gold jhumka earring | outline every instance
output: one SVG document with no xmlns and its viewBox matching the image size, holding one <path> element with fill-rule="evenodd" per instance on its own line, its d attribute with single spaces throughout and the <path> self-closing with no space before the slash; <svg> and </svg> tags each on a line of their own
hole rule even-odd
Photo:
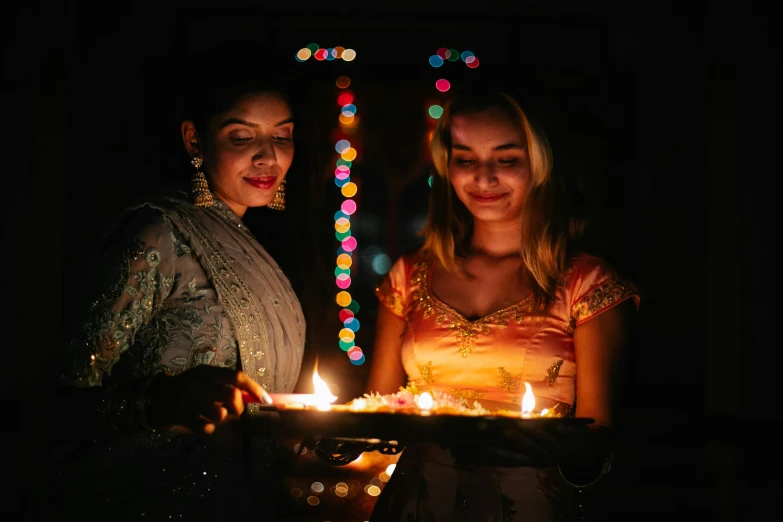
<svg viewBox="0 0 783 522">
<path fill-rule="evenodd" d="M 280 211 L 285 210 L 285 184 L 287 180 L 283 179 L 276 192 L 273 200 L 268 206 L 269 209 Z"/>
<path fill-rule="evenodd" d="M 192 191 L 195 206 L 204 208 L 211 207 L 214 201 L 213 196 L 211 193 L 205 176 L 201 169 L 203 162 L 202 158 L 197 155 L 192 158 L 191 162 L 196 171 L 191 180 Z"/>
</svg>

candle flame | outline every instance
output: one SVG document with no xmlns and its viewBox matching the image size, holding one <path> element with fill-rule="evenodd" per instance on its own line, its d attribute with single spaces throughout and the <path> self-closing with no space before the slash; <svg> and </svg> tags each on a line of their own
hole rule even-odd
<svg viewBox="0 0 783 522">
<path fill-rule="evenodd" d="M 418 397 L 416 402 L 418 406 L 421 410 L 429 410 L 433 408 L 434 402 L 432 396 L 427 392 L 422 392 Z"/>
<path fill-rule="evenodd" d="M 533 394 L 531 385 L 527 382 L 524 383 L 526 390 L 523 396 L 522 402 L 521 409 L 522 414 L 530 414 L 534 408 L 536 403 L 534 394 Z"/>
<path fill-rule="evenodd" d="M 326 382 L 321 379 L 316 369 L 314 372 L 312 380 L 313 380 L 315 401 L 315 406 L 320 410 L 326 410 L 330 409 L 330 405 L 338 398 L 332 394 Z"/>
</svg>

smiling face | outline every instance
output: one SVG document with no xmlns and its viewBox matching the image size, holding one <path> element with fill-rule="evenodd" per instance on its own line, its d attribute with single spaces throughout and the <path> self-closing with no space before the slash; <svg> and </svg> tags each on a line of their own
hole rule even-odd
<svg viewBox="0 0 783 522">
<path fill-rule="evenodd" d="M 526 137 L 522 126 L 497 107 L 480 111 L 454 115 L 451 125 L 451 145 L 448 169 L 449 179 L 456 194 L 476 221 L 493 222 L 521 221 L 525 198 L 531 176 Z"/>
<path fill-rule="evenodd" d="M 242 96 L 227 110 L 213 117 L 207 122 L 206 135 L 198 136 L 192 121 L 183 122 L 182 132 L 186 147 L 191 154 L 202 153 L 204 162 L 204 171 L 208 178 L 210 190 L 230 207 L 239 217 L 243 216 L 248 207 L 261 207 L 271 203 L 292 162 L 294 153 L 293 138 L 293 121 L 290 107 L 283 97 L 275 93 L 256 93 Z"/>
</svg>

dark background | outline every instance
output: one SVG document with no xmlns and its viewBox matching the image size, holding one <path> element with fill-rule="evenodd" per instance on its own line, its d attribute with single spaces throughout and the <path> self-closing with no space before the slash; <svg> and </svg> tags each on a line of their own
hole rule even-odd
<svg viewBox="0 0 783 522">
<path fill-rule="evenodd" d="M 356 140 L 360 154 L 352 174 L 361 184 L 353 227 L 361 248 L 376 247 L 392 259 L 419 243 L 414 231 L 426 208 L 428 170 L 425 160 L 426 105 L 437 98 L 433 80 L 445 75 L 458 87 L 478 78 L 496 78 L 513 86 L 552 141 L 557 166 L 584 185 L 585 202 L 594 220 L 592 239 L 644 291 L 623 400 L 621 456 L 610 479 L 614 494 L 608 504 L 618 520 L 655 518 L 677 514 L 720 520 L 754 519 L 776 506 L 781 493 L 778 438 L 765 420 L 776 414 L 780 360 L 772 298 L 771 251 L 778 233 L 772 217 L 780 144 L 780 40 L 766 12 L 752 2 L 643 3 L 581 2 L 376 3 L 343 1 L 333 6 L 312 2 L 236 2 L 231 9 L 200 1 L 177 7 L 149 3 L 93 8 L 46 1 L 7 12 L 3 30 L 4 222 L 6 272 L 7 354 L 1 385 L 12 423 L 4 433 L 6 452 L 21 455 L 20 498 L 12 487 L 3 508 L 37 521 L 47 498 L 42 423 L 47 409 L 45 371 L 73 302 L 88 275 L 92 250 L 113 216 L 137 195 L 183 172 L 173 95 L 213 69 L 197 60 L 198 52 L 222 44 L 258 54 L 248 68 L 289 67 L 309 94 L 299 136 L 310 140 L 298 150 L 294 174 L 300 182 L 285 217 L 260 209 L 247 218 L 290 276 L 308 313 L 308 365 L 318 354 L 320 374 L 341 387 L 341 400 L 360 394 L 368 365 L 352 366 L 336 344 L 339 325 L 335 303 L 333 215 L 341 201 L 332 180 L 335 77 L 349 74 L 361 120 Z M 356 266 L 352 291 L 361 305 L 358 341 L 370 358 L 375 302 L 371 290 L 380 277 L 365 260 Z M 355 62 L 294 62 L 294 52 L 310 43 L 356 49 Z M 442 46 L 472 50 L 481 60 L 479 69 L 428 67 L 427 58 Z"/>
</svg>

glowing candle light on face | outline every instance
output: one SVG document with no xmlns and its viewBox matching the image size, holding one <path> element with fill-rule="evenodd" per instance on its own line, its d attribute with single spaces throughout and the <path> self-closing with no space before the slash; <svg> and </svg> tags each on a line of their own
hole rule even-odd
<svg viewBox="0 0 783 522">
<path fill-rule="evenodd" d="M 528 382 L 524 382 L 526 390 L 523 397 L 522 401 L 521 412 L 523 417 L 530 417 L 533 410 L 535 406 L 535 397 L 532 391 L 532 387 Z"/>
</svg>

